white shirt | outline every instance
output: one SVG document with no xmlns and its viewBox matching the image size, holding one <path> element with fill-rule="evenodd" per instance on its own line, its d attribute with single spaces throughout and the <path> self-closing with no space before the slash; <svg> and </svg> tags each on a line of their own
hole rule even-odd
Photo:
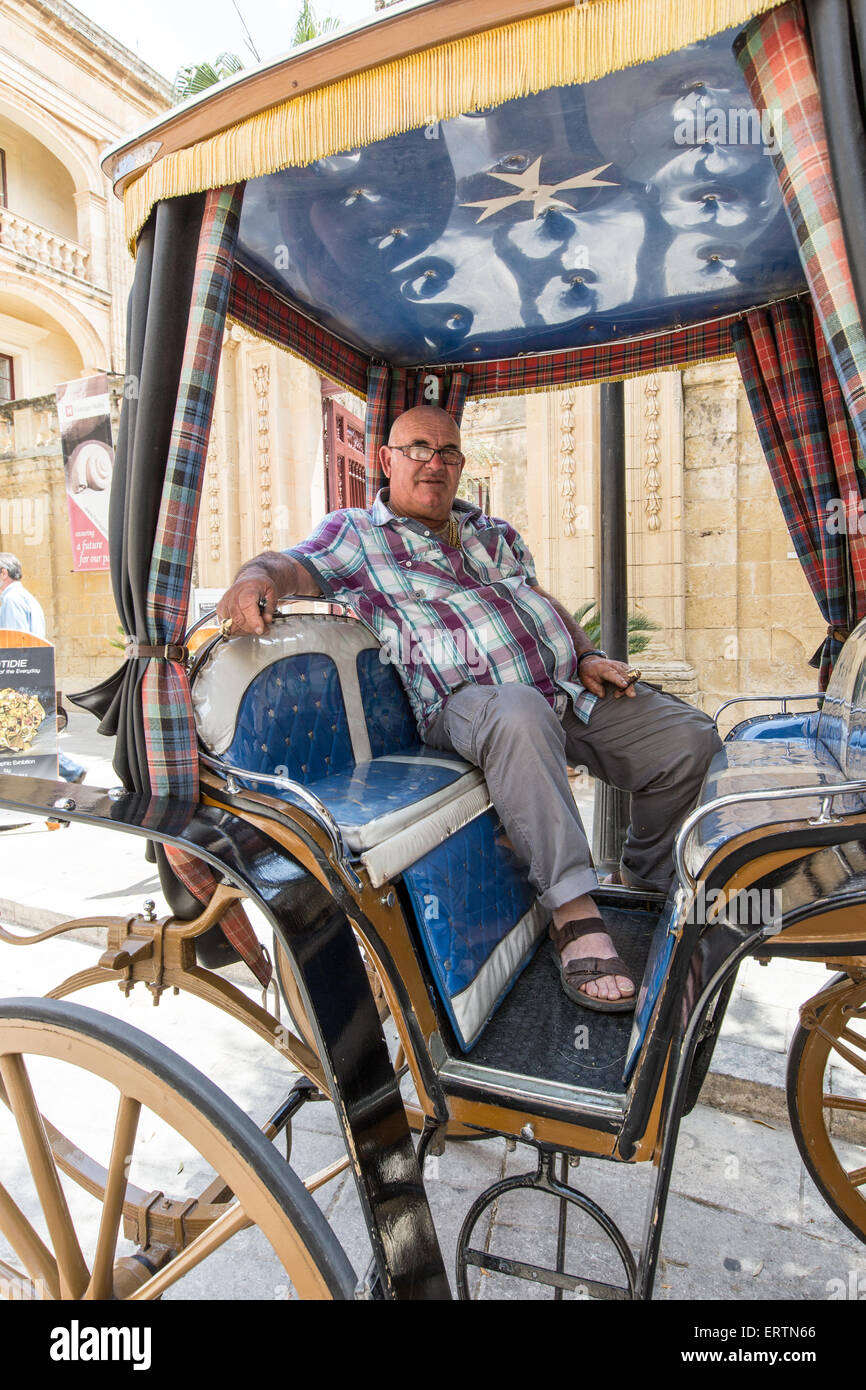
<svg viewBox="0 0 866 1390">
<path fill-rule="evenodd" d="M 27 632 L 44 639 L 46 635 L 46 628 L 44 614 L 41 606 L 34 596 L 27 590 L 20 581 L 12 581 L 0 595 L 0 629 L 9 629 Z"/>
</svg>

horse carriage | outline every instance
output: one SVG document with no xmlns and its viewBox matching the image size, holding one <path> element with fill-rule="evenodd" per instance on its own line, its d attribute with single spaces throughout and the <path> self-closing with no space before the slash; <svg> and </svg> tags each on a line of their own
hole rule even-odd
<svg viewBox="0 0 866 1390">
<path fill-rule="evenodd" d="M 112 579 L 128 646 L 122 670 L 79 700 L 116 736 L 117 789 L 0 777 L 0 806 L 137 835 L 153 845 L 172 915 L 105 920 L 106 948 L 97 964 L 36 998 L 0 1002 L 0 1095 L 18 1132 L 41 1210 L 0 1185 L 0 1233 L 17 1260 L 0 1269 L 58 1299 L 160 1299 L 251 1225 L 264 1233 L 299 1298 L 446 1299 L 451 1292 L 423 1182 L 424 1161 L 454 1141 L 501 1136 L 529 1151 L 526 1173 L 492 1184 L 469 1205 L 457 1244 L 456 1293 L 465 1298 L 472 1269 L 596 1299 L 651 1299 L 680 1121 L 699 1096 L 740 963 L 750 957 L 822 961 L 838 973 L 802 1009 L 787 1073 L 791 1123 L 806 1166 L 832 1209 L 861 1239 L 866 1233 L 865 1169 L 849 1170 L 837 1150 L 838 1122 L 866 1111 L 866 1098 L 832 1089 L 834 1058 L 866 1074 L 866 833 L 863 694 L 866 640 L 855 538 L 827 535 L 826 505 L 849 486 L 861 497 L 866 355 L 843 232 L 851 208 L 835 195 L 821 111 L 841 119 L 827 84 L 825 33 L 798 3 L 722 0 L 697 6 L 601 0 L 558 8 L 529 0 L 411 3 L 206 92 L 108 153 L 105 166 L 123 200 L 137 264 L 128 317 L 128 379 L 112 498 Z M 333 604 L 287 603 L 265 636 L 211 637 L 191 655 L 187 626 L 195 533 L 221 343 L 227 317 L 276 342 L 365 398 L 369 487 L 391 419 L 412 402 L 439 401 L 459 420 L 466 398 L 620 378 L 736 353 L 791 532 L 828 626 L 816 691 L 740 721 L 728 736 L 675 843 L 676 876 L 668 897 L 613 884 L 598 888 L 597 906 L 640 984 L 634 1013 L 594 1014 L 590 1048 L 573 1046 L 580 1013 L 554 984 L 544 943 L 547 920 L 501 828 L 480 769 L 422 743 L 394 665 L 364 622 Z M 188 992 L 243 1022 L 287 1061 L 287 1096 L 262 1126 L 162 1043 L 67 996 L 100 983 Z M 478 1222 L 507 1192 L 542 1193 L 559 1234 L 550 1267 L 485 1249 Z M 583 1155 L 654 1167 L 651 1203 L 639 1242 L 572 1181 L 571 1168 Z M 150 1187 L 137 1168 L 141 1113 L 153 1113 L 202 1157 L 214 1176 L 192 1197 Z M 43 1064 L 87 1072 L 113 1096 L 93 1145 L 60 1129 L 38 1081 Z M 302 1105 L 332 1101 L 346 1146 L 343 1159 L 303 1179 L 278 1147 Z M 350 1168 L 370 1234 L 370 1267 L 354 1269 L 312 1193 Z M 272 931 L 276 972 L 291 1028 L 219 972 L 231 951 L 267 986 L 271 962 L 243 909 L 247 902 Z M 759 140 L 697 132 L 708 110 L 759 113 Z M 567 1269 L 566 1222 L 578 1210 L 607 1252 Z M 71 1186 L 97 1198 L 102 1212 L 90 1244 L 76 1228 Z"/>
</svg>

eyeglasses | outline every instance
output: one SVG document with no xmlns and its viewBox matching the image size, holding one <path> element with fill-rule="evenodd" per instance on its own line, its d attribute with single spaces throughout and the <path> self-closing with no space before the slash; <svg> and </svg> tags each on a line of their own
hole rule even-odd
<svg viewBox="0 0 866 1390">
<path fill-rule="evenodd" d="M 446 466 L 454 466 L 463 464 L 465 460 L 463 453 L 457 448 L 448 446 L 438 449 L 421 442 L 411 444 L 405 447 L 396 445 L 388 446 L 402 453 L 414 461 L 424 463 L 431 461 L 434 455 L 438 453 L 441 460 Z"/>
</svg>

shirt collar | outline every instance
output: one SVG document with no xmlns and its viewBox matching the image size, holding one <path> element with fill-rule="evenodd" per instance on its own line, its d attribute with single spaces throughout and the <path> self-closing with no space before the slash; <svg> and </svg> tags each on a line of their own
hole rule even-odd
<svg viewBox="0 0 866 1390">
<path fill-rule="evenodd" d="M 389 506 L 389 488 L 385 487 L 378 492 L 370 510 L 371 519 L 374 525 L 385 526 L 391 521 L 400 522 L 409 520 L 395 515 Z M 456 513 L 460 513 L 474 520 L 482 516 L 480 508 L 458 497 L 452 502 L 452 510 Z M 422 525 L 418 522 L 413 524 Z"/>
</svg>

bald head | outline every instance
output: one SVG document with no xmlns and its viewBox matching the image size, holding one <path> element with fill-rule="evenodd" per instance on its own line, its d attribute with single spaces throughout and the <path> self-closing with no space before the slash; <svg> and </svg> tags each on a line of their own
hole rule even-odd
<svg viewBox="0 0 866 1390">
<path fill-rule="evenodd" d="M 426 404 L 409 409 L 395 419 L 391 427 L 388 442 L 389 446 L 425 439 L 432 443 L 453 443 L 456 447 L 460 447 L 460 431 L 453 417 L 440 407 Z M 438 436 L 434 440 L 434 433 Z"/>
</svg>

